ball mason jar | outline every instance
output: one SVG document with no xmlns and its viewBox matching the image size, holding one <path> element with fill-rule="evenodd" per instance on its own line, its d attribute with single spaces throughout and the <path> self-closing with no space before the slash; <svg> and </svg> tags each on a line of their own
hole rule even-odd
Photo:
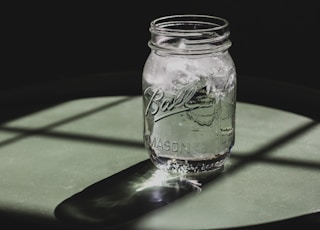
<svg viewBox="0 0 320 230">
<path fill-rule="evenodd" d="M 142 83 L 144 126 L 144 143 L 151 160 L 158 168 L 171 173 L 184 174 L 205 172 L 222 168 L 234 144 L 235 138 L 236 81 L 236 71 L 234 63 L 228 50 L 231 45 L 229 28 L 228 23 L 225 19 L 208 15 L 172 15 L 155 19 L 150 24 L 151 40 L 147 43 L 151 50 L 143 69 Z"/>
</svg>

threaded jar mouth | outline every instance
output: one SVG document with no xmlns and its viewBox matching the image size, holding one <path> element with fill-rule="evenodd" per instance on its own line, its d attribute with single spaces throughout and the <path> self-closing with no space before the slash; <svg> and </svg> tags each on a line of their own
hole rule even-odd
<svg viewBox="0 0 320 230">
<path fill-rule="evenodd" d="M 219 17 L 208 15 L 174 15 L 161 17 L 151 21 L 150 26 L 151 38 L 149 42 L 150 49 L 179 54 L 199 54 L 216 52 L 228 49 L 231 45 L 229 38 L 229 24 L 227 20 Z"/>
</svg>

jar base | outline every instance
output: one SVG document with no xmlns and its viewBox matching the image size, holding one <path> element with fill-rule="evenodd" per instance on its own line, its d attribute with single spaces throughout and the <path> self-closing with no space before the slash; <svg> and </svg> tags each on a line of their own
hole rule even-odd
<svg viewBox="0 0 320 230">
<path fill-rule="evenodd" d="M 158 156 L 154 153 L 150 153 L 150 158 L 154 165 L 159 169 L 170 173 L 179 174 L 194 174 L 206 172 L 219 171 L 223 170 L 225 161 L 229 156 L 231 152 L 228 152 L 224 153 L 219 155 L 219 156 L 212 159 L 200 160 L 191 160 L 172 158 Z"/>
</svg>

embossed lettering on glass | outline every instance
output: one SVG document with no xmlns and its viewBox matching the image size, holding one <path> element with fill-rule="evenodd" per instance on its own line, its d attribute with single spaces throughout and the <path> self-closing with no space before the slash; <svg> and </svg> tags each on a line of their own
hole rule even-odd
<svg viewBox="0 0 320 230">
<path fill-rule="evenodd" d="M 227 159 L 234 144 L 235 138 L 236 81 L 236 71 L 234 63 L 228 50 L 231 45 L 228 23 L 225 19 L 208 15 L 173 15 L 159 18 L 152 21 L 150 25 L 151 38 L 148 44 L 151 50 L 144 67 L 142 80 L 144 124 L 144 142 L 151 160 L 158 168 L 172 173 L 185 174 L 205 172 L 223 168 L 225 160 Z"/>
</svg>

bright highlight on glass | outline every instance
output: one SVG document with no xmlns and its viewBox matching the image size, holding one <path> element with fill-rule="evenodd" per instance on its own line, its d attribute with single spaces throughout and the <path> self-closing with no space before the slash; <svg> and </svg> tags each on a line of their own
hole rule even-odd
<svg viewBox="0 0 320 230">
<path fill-rule="evenodd" d="M 173 15 L 156 19 L 150 23 L 151 38 L 148 44 L 151 50 L 144 67 L 142 82 L 143 93 L 144 135 L 145 145 L 151 160 L 158 168 L 164 171 L 177 174 L 187 174 L 211 171 L 223 168 L 225 162 L 234 144 L 235 130 L 236 86 L 236 72 L 234 63 L 228 51 L 230 46 L 228 22 L 222 18 L 206 15 Z"/>
</svg>

